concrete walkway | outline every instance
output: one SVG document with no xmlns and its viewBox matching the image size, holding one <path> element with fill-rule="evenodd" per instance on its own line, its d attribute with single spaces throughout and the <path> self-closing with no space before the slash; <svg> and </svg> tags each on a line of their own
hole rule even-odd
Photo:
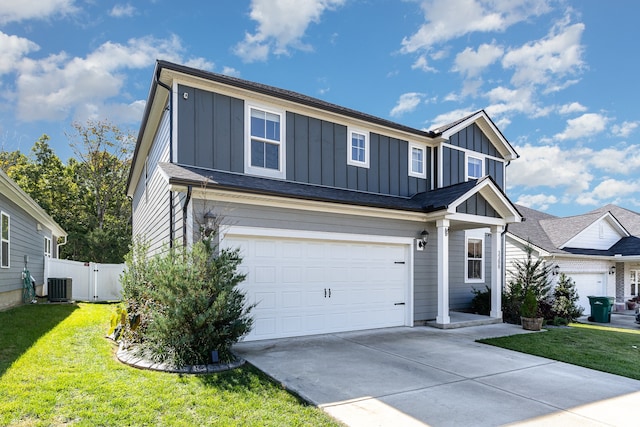
<svg viewBox="0 0 640 427">
<path fill-rule="evenodd" d="M 640 401 L 640 381 L 630 379 L 474 342 L 480 338 L 510 335 L 524 332 L 518 325 L 496 324 L 458 329 L 444 330 L 427 327 L 397 328 L 316 336 L 312 337 L 241 343 L 234 348 L 245 359 L 291 390 L 349 426 L 474 426 L 525 425 L 566 426 L 638 425 Z"/>
</svg>

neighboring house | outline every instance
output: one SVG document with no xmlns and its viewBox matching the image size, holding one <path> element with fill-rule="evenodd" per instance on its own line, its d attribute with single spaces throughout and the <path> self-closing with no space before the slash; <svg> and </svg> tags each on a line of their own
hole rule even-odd
<svg viewBox="0 0 640 427">
<path fill-rule="evenodd" d="M 500 297 L 503 278 L 503 232 L 507 224 L 520 221 L 520 213 L 504 194 L 507 164 L 518 155 L 483 110 L 434 131 L 419 130 L 279 88 L 160 61 L 156 68 L 137 142 L 127 190 L 133 201 L 133 236 L 143 236 L 154 252 L 169 244 L 191 245 L 203 229 L 219 224 L 220 245 L 241 248 L 246 279 L 242 286 L 256 306 L 254 329 L 246 339 L 261 339 L 435 322 L 438 327 L 451 327 L 450 311 L 467 309 L 473 296 L 472 289 L 494 289 L 491 316 L 498 322 L 502 315 Z"/>
<path fill-rule="evenodd" d="M 529 243 L 533 250 L 534 258 L 543 257 L 553 268 L 553 281 L 554 285 L 559 273 L 565 273 L 575 281 L 580 300 L 580 305 L 585 308 L 585 314 L 590 314 L 590 306 L 588 296 L 610 296 L 616 298 L 616 302 L 621 304 L 628 299 L 637 295 L 640 277 L 640 214 L 614 205 L 610 204 L 582 215 L 563 218 L 554 216 L 521 206 L 516 206 L 524 218 L 522 222 L 508 226 L 506 249 L 507 261 L 507 281 L 514 260 L 525 258 L 525 246 Z"/>
<path fill-rule="evenodd" d="M 44 281 L 44 257 L 58 257 L 58 239 L 66 239 L 67 234 L 41 207 L 0 169 L 0 221 L 1 225 L 0 266 L 0 309 L 22 303 L 23 297 L 23 287 L 22 272 L 26 266 L 35 281 L 37 293 L 41 294 Z"/>
</svg>

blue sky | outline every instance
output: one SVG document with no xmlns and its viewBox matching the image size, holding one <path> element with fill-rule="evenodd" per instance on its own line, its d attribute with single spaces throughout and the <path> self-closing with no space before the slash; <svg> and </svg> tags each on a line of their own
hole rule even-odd
<svg viewBox="0 0 640 427">
<path fill-rule="evenodd" d="M 212 2 L 152 0 L 123 1 L 71 0 L 6 0 L 0 3 L 0 149 L 28 151 L 39 136 L 47 133 L 56 152 L 64 162 L 72 155 L 66 135 L 74 121 L 105 119 L 137 133 L 157 58 L 285 88 L 421 129 L 429 129 L 484 108 L 522 157 L 508 166 L 508 196 L 515 202 L 560 216 L 580 214 L 610 202 L 640 212 L 640 93 L 637 78 L 640 61 L 638 53 L 640 2 L 633 0 L 332 0 L 222 0 Z"/>
</svg>

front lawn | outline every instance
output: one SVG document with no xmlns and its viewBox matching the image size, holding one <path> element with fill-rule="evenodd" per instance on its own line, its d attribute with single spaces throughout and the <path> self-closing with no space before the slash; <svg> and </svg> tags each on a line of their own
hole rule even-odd
<svg viewBox="0 0 640 427">
<path fill-rule="evenodd" d="M 52 305 L 46 303 L 19 307 L 0 314 L 0 425 L 43 426 L 72 424 L 82 426 L 107 425 L 147 425 L 182 426 L 205 425 L 237 426 L 241 425 L 304 426 L 339 425 L 320 410 L 303 403 L 276 384 L 259 371 L 249 366 L 223 373 L 199 376 L 189 376 L 140 370 L 120 364 L 114 357 L 115 345 L 104 338 L 113 306 L 100 304 Z"/>
<path fill-rule="evenodd" d="M 585 327 L 579 324 L 568 328 L 551 328 L 544 332 L 478 340 L 479 342 L 543 357 L 640 380 L 640 335 L 638 331 L 628 330 L 624 331 L 602 328 Z"/>
</svg>

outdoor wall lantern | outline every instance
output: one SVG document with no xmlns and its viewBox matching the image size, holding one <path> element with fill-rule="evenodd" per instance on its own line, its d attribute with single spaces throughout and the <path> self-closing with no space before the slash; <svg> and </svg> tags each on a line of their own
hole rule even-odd
<svg viewBox="0 0 640 427">
<path fill-rule="evenodd" d="M 615 266 L 611 266 L 609 269 L 609 274 L 611 275 L 615 274 L 616 271 L 616 267 Z"/>
<path fill-rule="evenodd" d="M 204 233 L 206 237 L 209 237 L 214 230 L 215 230 L 216 222 L 217 219 L 215 215 L 212 211 L 208 211 L 204 216 L 205 224 L 204 229 Z"/>
<path fill-rule="evenodd" d="M 424 228 L 417 239 L 417 250 L 424 250 L 428 242 L 429 233 Z"/>
<path fill-rule="evenodd" d="M 560 271 L 560 266 L 556 264 L 553 268 L 552 274 L 554 275 L 558 275 Z"/>
</svg>

